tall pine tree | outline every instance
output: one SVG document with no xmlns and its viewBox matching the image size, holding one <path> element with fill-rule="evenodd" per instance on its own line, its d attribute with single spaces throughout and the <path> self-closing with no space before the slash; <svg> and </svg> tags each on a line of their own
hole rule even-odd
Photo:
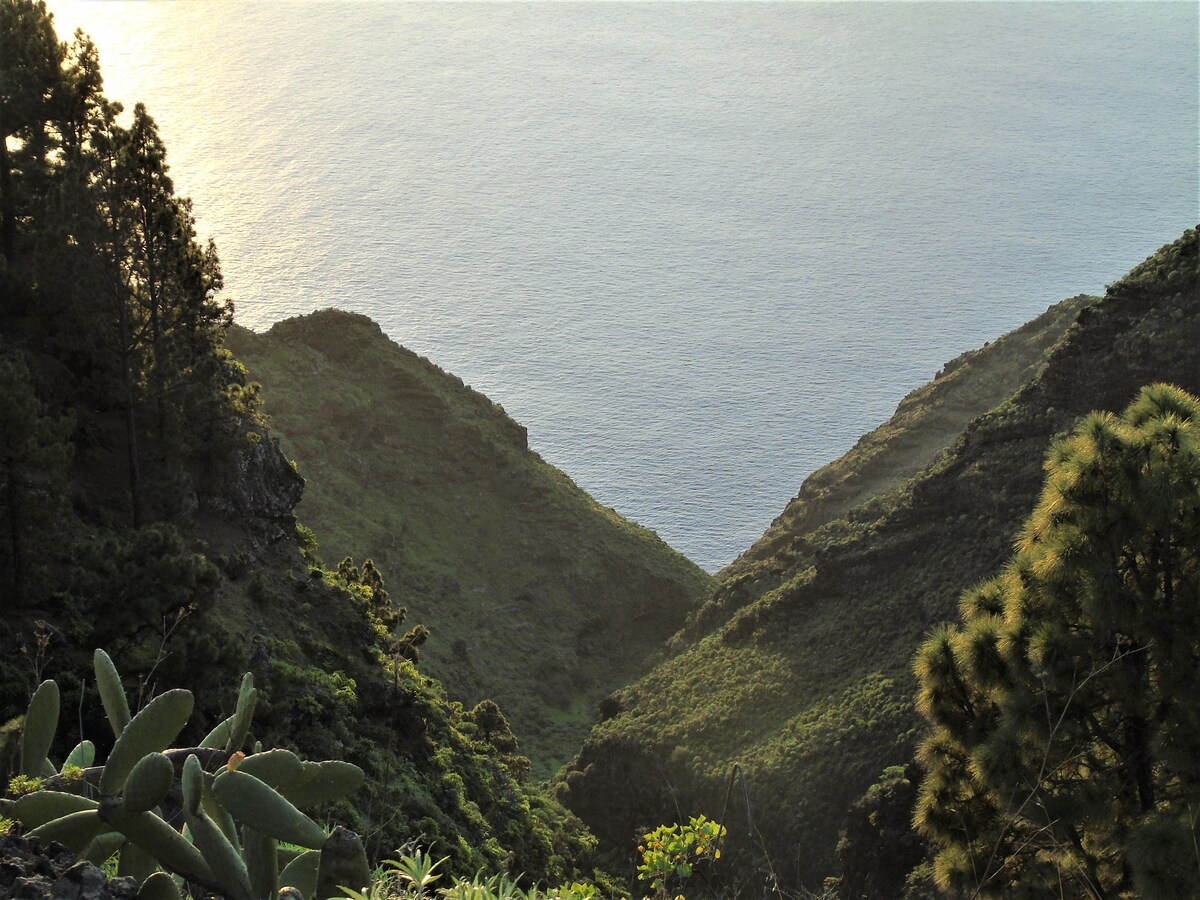
<svg viewBox="0 0 1200 900">
<path fill-rule="evenodd" d="M 1161 383 L 1145 389 L 1121 417 L 1094 412 L 1049 452 L 1043 496 L 1019 538 L 1015 555 L 999 577 L 963 595 L 961 624 L 937 629 L 918 653 L 919 705 L 933 727 L 919 754 L 928 771 L 918 804 L 917 825 L 936 845 L 935 871 L 939 885 L 958 896 L 1193 898 L 1200 887 L 1200 690 L 1195 683 L 1200 667 L 1200 400 Z"/>
</svg>

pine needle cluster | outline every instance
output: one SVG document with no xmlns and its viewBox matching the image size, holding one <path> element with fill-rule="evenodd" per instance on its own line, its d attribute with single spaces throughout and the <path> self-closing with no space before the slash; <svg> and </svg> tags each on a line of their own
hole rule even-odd
<svg viewBox="0 0 1200 900">
<path fill-rule="evenodd" d="M 1049 451 L 1041 500 L 1019 536 L 1014 556 L 1001 574 L 962 597 L 960 624 L 940 627 L 927 638 L 914 664 L 920 685 L 919 708 L 933 727 L 919 753 L 927 772 L 916 811 L 917 826 L 936 845 L 935 872 L 939 885 L 957 896 L 1193 898 L 1200 882 L 1197 819 L 1200 814 L 1200 713 L 1194 680 L 1200 664 L 1200 400 L 1177 388 L 1158 383 L 1144 389 L 1121 417 L 1094 412 Z"/>
</svg>

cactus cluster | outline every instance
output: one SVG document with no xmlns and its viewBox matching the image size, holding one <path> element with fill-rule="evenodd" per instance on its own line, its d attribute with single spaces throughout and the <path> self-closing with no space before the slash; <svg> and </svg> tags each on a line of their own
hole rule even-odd
<svg viewBox="0 0 1200 900">
<path fill-rule="evenodd" d="M 329 833 L 299 809 L 339 798 L 358 788 L 365 776 L 359 767 L 340 761 L 307 762 L 285 749 L 263 751 L 260 744 L 245 752 L 258 693 L 248 672 L 243 679 L 233 714 L 211 731 L 197 747 L 169 749 L 191 717 L 195 698 L 188 690 L 167 690 L 133 716 L 116 668 L 106 652 L 97 649 L 94 659 L 97 688 L 116 741 L 104 765 L 96 766 L 93 742 L 81 741 L 58 769 L 48 759 L 61 711 L 58 685 L 45 680 L 33 693 L 26 716 L 20 755 L 21 774 L 43 778 L 43 789 L 2 801 L 2 812 L 20 822 L 32 837 L 59 842 L 97 865 L 119 852 L 119 874 L 131 876 L 140 884 L 138 900 L 179 900 L 188 884 L 238 900 L 263 900 L 280 897 L 320 900 L 339 895 L 339 885 L 367 885 L 371 875 L 360 839 L 339 826 Z M 303 849 L 284 850 L 281 841 Z"/>
</svg>

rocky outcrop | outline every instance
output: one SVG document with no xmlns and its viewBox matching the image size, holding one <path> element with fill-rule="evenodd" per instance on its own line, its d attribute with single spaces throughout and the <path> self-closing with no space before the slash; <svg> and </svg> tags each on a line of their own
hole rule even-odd
<svg viewBox="0 0 1200 900">
<path fill-rule="evenodd" d="M 201 508 L 204 512 L 227 519 L 236 519 L 246 527 L 252 551 L 257 555 L 276 542 L 293 536 L 295 532 L 294 510 L 303 495 L 305 481 L 280 449 L 279 440 L 264 429 L 242 426 L 236 448 L 225 455 L 209 484 L 220 486 L 219 490 L 201 497 Z"/>
<path fill-rule="evenodd" d="M 137 894 L 136 884 L 132 878 L 108 878 L 102 869 L 86 861 L 77 861 L 75 856 L 60 843 L 44 845 L 36 839 L 7 836 L 0 839 L 0 896 L 14 900 L 134 900 Z"/>
</svg>

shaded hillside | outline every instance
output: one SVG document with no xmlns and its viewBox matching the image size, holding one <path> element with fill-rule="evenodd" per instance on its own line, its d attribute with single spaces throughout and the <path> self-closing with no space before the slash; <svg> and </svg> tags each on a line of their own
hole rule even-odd
<svg viewBox="0 0 1200 900">
<path fill-rule="evenodd" d="M 724 574 L 725 610 L 708 609 L 708 633 L 615 698 L 613 716 L 596 727 L 560 785 L 566 802 L 605 839 L 619 846 L 640 825 L 682 812 L 721 815 L 730 766 L 739 762 L 750 779 L 749 797 L 759 840 L 747 839 L 742 803 L 728 812 L 734 856 L 763 865 L 764 850 L 784 882 L 816 884 L 835 871 L 834 848 L 849 805 L 889 766 L 909 759 L 920 727 L 913 706 L 912 654 L 931 624 L 954 617 L 959 593 L 991 573 L 1008 557 L 1014 533 L 1034 505 L 1041 482 L 1041 465 L 1049 440 L 1091 409 L 1121 410 L 1144 383 L 1170 380 L 1194 392 L 1200 387 L 1200 278 L 1196 231 L 1190 231 L 1111 287 L 1100 303 L 1084 308 L 1038 369 L 1036 346 L 1027 355 L 1033 378 L 988 412 L 973 419 L 957 439 L 915 477 L 815 529 L 802 504 L 838 480 L 837 465 L 794 502 L 758 546 Z M 1051 335 L 1034 328 L 1035 345 Z"/>
<path fill-rule="evenodd" d="M 229 344 L 262 384 L 265 409 L 310 484 L 297 515 L 321 535 L 320 553 L 330 565 L 344 556 L 371 557 L 384 573 L 394 598 L 432 631 L 421 651 L 422 664 L 470 703 L 489 696 L 500 703 L 537 771 L 548 774 L 568 759 L 596 718 L 598 699 L 644 673 L 652 657 L 709 588 L 712 579 L 654 535 L 596 503 L 558 470 L 527 449 L 525 430 L 493 403 L 426 360 L 392 343 L 370 319 L 335 310 L 283 321 L 261 335 L 234 327 Z"/>
</svg>

